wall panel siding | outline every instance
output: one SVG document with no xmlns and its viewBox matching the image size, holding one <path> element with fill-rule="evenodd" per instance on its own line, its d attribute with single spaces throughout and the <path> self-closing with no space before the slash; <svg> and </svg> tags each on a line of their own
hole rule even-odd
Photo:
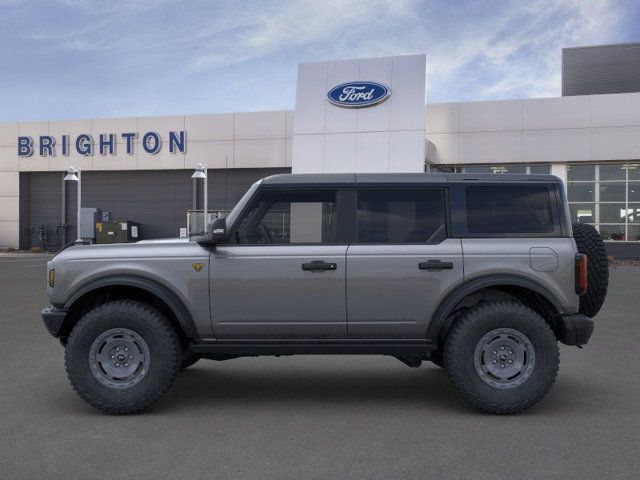
<svg viewBox="0 0 640 480">
<path fill-rule="evenodd" d="M 185 227 L 187 212 L 193 205 L 193 183 L 191 170 L 165 170 L 161 171 L 87 171 L 82 174 L 82 203 L 84 207 L 94 207 L 111 212 L 112 218 L 133 221 L 142 224 L 141 235 L 143 239 L 178 237 L 180 227 Z M 22 205 L 28 206 L 28 221 L 24 225 L 24 247 L 40 246 L 37 228 L 44 226 L 47 233 L 46 247 L 52 251 L 63 245 L 61 217 L 62 199 L 62 174 L 58 172 L 32 172 L 22 174 Z M 238 201 L 252 183 L 261 178 L 277 173 L 288 173 L 291 169 L 275 168 L 271 169 L 245 169 L 209 170 L 209 211 L 230 210 Z M 76 215 L 77 195 L 76 184 L 67 182 L 65 186 L 66 200 L 66 241 L 72 241 L 76 235 Z"/>
<path fill-rule="evenodd" d="M 562 96 L 640 92 L 640 42 L 631 44 L 607 45 L 590 47 L 568 48 L 562 50 Z"/>
</svg>

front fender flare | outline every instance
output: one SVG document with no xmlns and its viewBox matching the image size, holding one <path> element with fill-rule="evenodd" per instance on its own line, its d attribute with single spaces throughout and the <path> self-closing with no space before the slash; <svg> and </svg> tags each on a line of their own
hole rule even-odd
<svg viewBox="0 0 640 480">
<path fill-rule="evenodd" d="M 77 289 L 69 299 L 64 303 L 64 310 L 68 311 L 75 302 L 85 295 L 95 290 L 106 287 L 113 286 L 126 286 L 138 288 L 146 291 L 160 298 L 169 308 L 175 316 L 183 331 L 187 337 L 194 339 L 198 337 L 196 329 L 191 314 L 184 304 L 176 294 L 166 287 L 153 280 L 143 277 L 132 275 L 115 275 L 101 278 L 90 282 Z"/>
</svg>

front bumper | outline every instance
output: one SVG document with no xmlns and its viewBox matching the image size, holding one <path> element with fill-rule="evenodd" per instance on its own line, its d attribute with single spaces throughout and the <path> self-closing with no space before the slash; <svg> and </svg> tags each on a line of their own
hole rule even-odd
<svg viewBox="0 0 640 480">
<path fill-rule="evenodd" d="M 68 311 L 49 306 L 41 311 L 42 319 L 46 327 L 50 334 L 56 338 L 60 336 L 62 328 Z"/>
<path fill-rule="evenodd" d="M 582 314 L 573 314 L 571 315 L 563 315 L 558 318 L 556 335 L 561 342 L 567 345 L 574 346 L 579 346 L 587 344 L 594 330 L 594 323 L 592 319 Z"/>
</svg>

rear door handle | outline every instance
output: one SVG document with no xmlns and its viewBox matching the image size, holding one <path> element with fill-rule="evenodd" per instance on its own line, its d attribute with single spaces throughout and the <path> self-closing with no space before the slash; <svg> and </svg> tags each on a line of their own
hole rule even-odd
<svg viewBox="0 0 640 480">
<path fill-rule="evenodd" d="M 446 262 L 439 260 L 431 260 L 419 263 L 419 270 L 436 270 L 453 269 L 453 262 Z"/>
<path fill-rule="evenodd" d="M 302 270 L 309 271 L 316 271 L 337 270 L 337 263 L 330 263 L 320 260 L 315 260 L 308 263 L 302 263 Z"/>
</svg>

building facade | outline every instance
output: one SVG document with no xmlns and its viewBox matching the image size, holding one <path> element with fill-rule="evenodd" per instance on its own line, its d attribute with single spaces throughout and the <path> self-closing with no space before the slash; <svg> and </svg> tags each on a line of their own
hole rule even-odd
<svg viewBox="0 0 640 480">
<path fill-rule="evenodd" d="M 582 94 L 552 98 L 432 104 L 425 104 L 427 56 L 418 55 L 303 64 L 299 65 L 295 111 L 8 123 L 0 124 L 0 246 L 29 248 L 36 245 L 53 250 L 75 238 L 75 185 L 63 182 L 63 172 L 71 165 L 82 170 L 82 205 L 110 212 L 113 217 L 141 223 L 141 238 L 176 237 L 187 224 L 187 211 L 202 209 L 200 185 L 189 177 L 199 162 L 209 166 L 209 210 L 227 212 L 254 180 L 278 172 L 337 172 L 446 171 L 505 173 L 552 173 L 566 183 L 573 220 L 596 225 L 613 255 L 631 257 L 640 255 L 640 103 L 640 92 L 602 93 L 602 78 L 596 82 L 598 93 L 585 92 L 585 62 L 589 52 L 579 52 L 577 63 L 573 50 L 564 56 L 563 75 L 578 79 Z M 610 67 L 611 88 L 624 84 L 629 91 L 629 81 L 615 77 L 630 71 L 629 60 L 640 64 L 639 51 L 624 44 L 625 68 Z M 579 76 L 574 70 L 576 64 L 582 69 Z"/>
</svg>

